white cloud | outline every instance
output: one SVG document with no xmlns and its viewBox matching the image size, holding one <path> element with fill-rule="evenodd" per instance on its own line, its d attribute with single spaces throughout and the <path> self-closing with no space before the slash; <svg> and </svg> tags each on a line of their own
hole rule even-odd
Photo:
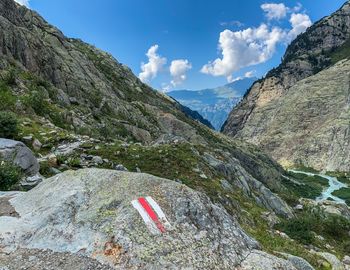
<svg viewBox="0 0 350 270">
<path fill-rule="evenodd" d="M 297 13 L 303 8 L 299 2 L 294 8 L 287 7 L 283 4 L 265 3 L 261 7 L 266 13 L 266 17 L 270 20 L 275 19 L 279 20 L 287 16 L 287 14 L 291 14 L 289 21 L 292 27 L 288 29 L 283 29 L 277 26 L 273 26 L 271 22 L 269 24 L 263 23 L 258 27 L 252 27 L 238 31 L 225 30 L 220 33 L 219 46 L 222 56 L 202 67 L 201 72 L 215 76 L 225 76 L 229 82 L 234 80 L 233 73 L 243 68 L 266 62 L 274 55 L 278 44 L 287 44 L 292 41 L 295 37 L 306 30 L 312 23 L 308 15 L 301 13 Z"/>
<path fill-rule="evenodd" d="M 150 79 L 154 79 L 157 75 L 162 69 L 165 64 L 166 64 L 167 60 L 166 58 L 162 57 L 158 54 L 156 53 L 159 47 L 156 43 L 156 45 L 151 46 L 146 54 L 148 58 L 148 63 L 143 63 L 141 64 L 141 68 L 142 72 L 139 75 L 140 80 L 143 82 L 149 82 Z"/>
<path fill-rule="evenodd" d="M 23 5 L 29 7 L 29 0 L 15 0 L 15 2 L 20 3 L 18 4 Z"/>
<path fill-rule="evenodd" d="M 245 73 L 243 77 L 242 76 L 234 78 L 231 78 L 233 79 L 229 81 L 231 82 L 238 81 L 243 79 L 246 78 L 251 78 L 255 76 L 256 71 L 254 70 L 250 71 L 249 71 Z"/>
<path fill-rule="evenodd" d="M 244 30 L 234 32 L 227 29 L 220 33 L 219 43 L 219 47 L 222 52 L 222 58 L 218 58 L 212 62 L 210 62 L 202 67 L 201 72 L 215 76 L 225 76 L 229 82 L 233 80 L 232 73 L 242 68 L 265 62 L 272 57 L 276 49 L 276 45 L 284 39 L 286 34 L 280 27 L 273 27 L 271 30 L 266 24 L 262 24 L 257 28 L 248 28 Z"/>
<path fill-rule="evenodd" d="M 262 4 L 261 7 L 266 14 L 266 16 L 269 20 L 273 20 L 274 19 L 279 20 L 284 18 L 287 16 L 288 8 L 282 3 L 278 4 L 272 3 L 264 3 L 266 4 Z"/>
<path fill-rule="evenodd" d="M 234 21 L 221 22 L 220 25 L 223 26 L 231 26 L 240 27 L 244 26 L 244 23 L 241 22 L 237 20 L 232 20 Z"/>
<path fill-rule="evenodd" d="M 190 62 L 186 59 L 177 59 L 179 60 L 174 60 L 171 62 L 170 69 L 170 73 L 172 77 L 172 79 L 171 83 L 173 86 L 177 86 L 183 83 L 186 79 L 186 72 L 192 68 L 192 66 Z"/>
<path fill-rule="evenodd" d="M 254 70 L 250 71 L 249 71 L 245 73 L 244 78 L 251 78 L 255 76 L 256 71 Z"/>
<path fill-rule="evenodd" d="M 289 20 L 292 26 L 292 29 L 288 32 L 289 41 L 293 40 L 295 37 L 301 33 L 305 32 L 306 29 L 312 25 L 312 23 L 310 18 L 308 15 L 299 13 L 293 13 L 291 16 L 290 20 Z"/>
</svg>

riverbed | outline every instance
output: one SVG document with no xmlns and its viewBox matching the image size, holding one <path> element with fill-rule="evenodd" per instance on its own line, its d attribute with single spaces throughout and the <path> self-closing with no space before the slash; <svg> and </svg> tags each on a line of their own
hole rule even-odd
<svg viewBox="0 0 350 270">
<path fill-rule="evenodd" d="M 310 176 L 319 176 L 328 180 L 329 186 L 329 187 L 324 189 L 321 195 L 315 199 L 317 202 L 324 201 L 330 198 L 336 202 L 339 203 L 344 203 L 345 205 L 345 200 L 344 200 L 333 195 L 331 194 L 335 191 L 345 187 L 349 187 L 347 185 L 341 182 L 335 177 L 317 173 L 313 173 L 295 170 L 288 170 L 295 173 L 299 173 L 304 174 Z"/>
</svg>

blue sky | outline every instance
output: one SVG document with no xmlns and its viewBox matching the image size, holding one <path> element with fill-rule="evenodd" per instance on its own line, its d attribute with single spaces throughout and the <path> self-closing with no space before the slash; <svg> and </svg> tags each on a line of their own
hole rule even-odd
<svg viewBox="0 0 350 270">
<path fill-rule="evenodd" d="M 273 67 L 278 65 L 288 43 L 297 33 L 304 30 L 310 22 L 314 22 L 338 9 L 345 1 L 339 0 L 262 1 L 258 0 L 241 1 L 233 0 L 202 1 L 198 0 L 101 0 L 97 1 L 69 0 L 29 0 L 29 6 L 38 12 L 50 23 L 62 30 L 66 36 L 79 38 L 109 52 L 119 61 L 129 66 L 137 76 L 141 73 L 141 62 L 148 63 L 150 57 L 152 62 L 145 66 L 141 78 L 157 89 L 200 89 L 222 85 L 239 77 L 254 75 L 260 77 Z M 294 28 L 290 21 L 294 15 Z M 218 40 L 221 35 L 221 48 Z M 149 57 L 145 56 L 150 48 Z M 216 61 L 211 64 L 207 65 L 209 61 Z M 264 4 L 274 4 L 262 6 Z"/>
</svg>

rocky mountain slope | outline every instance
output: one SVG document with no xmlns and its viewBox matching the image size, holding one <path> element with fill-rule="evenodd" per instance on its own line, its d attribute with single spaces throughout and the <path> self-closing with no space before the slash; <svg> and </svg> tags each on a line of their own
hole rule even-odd
<svg viewBox="0 0 350 270">
<path fill-rule="evenodd" d="M 332 66 L 337 62 L 349 56 L 350 20 L 350 4 L 348 0 L 338 11 L 314 24 L 304 33 L 298 36 L 288 47 L 282 62 L 280 66 L 270 71 L 265 78 L 254 83 L 249 92 L 239 105 L 232 111 L 223 128 L 224 133 L 234 137 L 246 140 L 262 147 L 283 164 L 287 166 L 305 165 L 319 169 L 349 171 L 349 119 L 349 109 L 348 104 L 349 90 L 348 66 L 345 62 Z"/>
<path fill-rule="evenodd" d="M 183 105 L 188 107 L 198 112 L 213 125 L 216 130 L 220 130 L 229 113 L 235 105 L 239 102 L 246 92 L 256 79 L 257 78 L 244 78 L 217 88 L 200 90 L 181 90 L 171 91 L 166 94 L 174 98 Z"/>
<path fill-rule="evenodd" d="M 17 141 L 0 138 L 0 187 L 4 192 L 0 192 L 0 268 L 17 269 L 23 266 L 35 268 L 70 269 L 72 265 L 82 265 L 83 269 L 119 269 L 125 267 L 134 269 L 141 265 L 150 269 L 156 266 L 162 269 L 176 265 L 200 269 L 204 267 L 223 269 L 252 269 L 262 265 L 267 269 L 294 269 L 288 254 L 296 255 L 298 263 L 307 261 L 316 269 L 329 269 L 329 265 L 319 252 L 330 252 L 342 259 L 348 252 L 347 234 L 350 229 L 346 218 L 329 216 L 323 213 L 315 217 L 317 227 L 312 227 L 323 240 L 311 236 L 311 226 L 305 229 L 310 235 L 309 246 L 305 246 L 298 234 L 288 226 L 294 222 L 304 224 L 304 219 L 310 216 L 308 209 L 295 211 L 294 207 L 299 203 L 299 193 L 288 190 L 286 182 L 295 184 L 295 180 L 267 155 L 255 146 L 225 136 L 188 117 L 180 104 L 143 84 L 124 66 L 107 54 L 81 41 L 67 38 L 58 30 L 48 24 L 36 13 L 16 4 L 11 0 L 0 0 L 0 135 Z M 131 201 L 145 195 L 152 195 L 163 209 L 175 230 L 160 236 L 150 234 L 137 211 L 131 207 Z M 23 168 L 15 168 L 17 148 L 12 145 L 22 146 L 24 142 L 33 152 L 39 163 L 42 182 L 28 192 L 23 192 L 22 178 L 29 176 Z M 334 226 L 338 232 L 336 236 L 329 233 Z M 183 250 L 188 245 L 191 251 Z"/>
</svg>

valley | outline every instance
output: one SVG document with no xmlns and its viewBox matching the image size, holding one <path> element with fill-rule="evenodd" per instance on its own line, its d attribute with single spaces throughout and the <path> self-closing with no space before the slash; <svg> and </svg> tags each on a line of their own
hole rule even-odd
<svg viewBox="0 0 350 270">
<path fill-rule="evenodd" d="M 350 37 L 350 1 L 333 14 L 316 23 L 289 45 L 281 66 L 271 71 L 262 79 L 246 78 L 214 89 L 173 91 L 168 95 L 154 89 L 133 74 L 131 69 L 108 53 L 78 39 L 68 37 L 34 11 L 11 0 L 0 0 L 0 269 L 8 270 L 29 269 L 71 270 L 78 269 L 216 269 L 254 270 L 350 270 L 350 256 L 349 95 L 350 62 L 346 42 Z M 153 59 L 149 65 L 142 64 L 143 74 L 156 62 L 163 62 L 159 55 L 148 53 Z M 317 41 L 314 51 L 305 49 L 307 38 Z"/>
</svg>

